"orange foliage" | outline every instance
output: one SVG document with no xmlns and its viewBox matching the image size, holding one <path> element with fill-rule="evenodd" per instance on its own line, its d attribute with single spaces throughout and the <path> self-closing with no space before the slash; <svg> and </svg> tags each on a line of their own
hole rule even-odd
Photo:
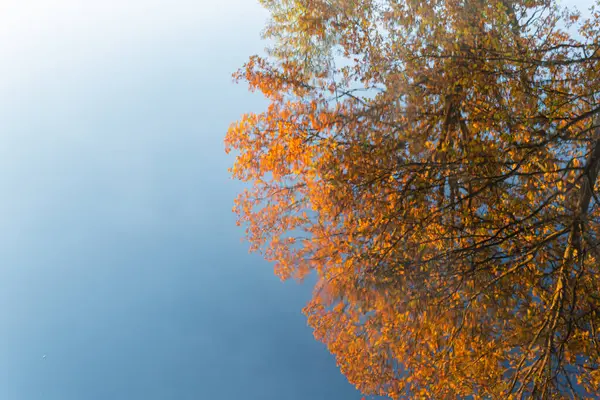
<svg viewBox="0 0 600 400">
<path fill-rule="evenodd" d="M 595 189 L 600 163 L 599 46 L 598 13 L 585 21 L 545 0 L 262 0 L 273 16 L 264 34 L 275 42 L 267 58 L 254 56 L 236 76 L 271 100 L 266 112 L 245 115 L 227 132 L 226 147 L 237 152 L 232 176 L 254 185 L 238 197 L 235 208 L 253 249 L 262 251 L 282 279 L 302 278 L 313 270 L 319 275 L 313 298 L 304 310 L 318 340 L 326 343 L 346 377 L 364 393 L 400 398 L 522 398 L 592 397 L 600 386 L 600 273 L 598 254 L 600 215 Z M 567 23 L 580 30 L 577 38 L 563 29 Z"/>
</svg>

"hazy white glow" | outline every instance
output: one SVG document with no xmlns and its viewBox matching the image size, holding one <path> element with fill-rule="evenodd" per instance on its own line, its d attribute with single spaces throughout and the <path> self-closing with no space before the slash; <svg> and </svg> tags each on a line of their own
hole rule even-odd
<svg viewBox="0 0 600 400">
<path fill-rule="evenodd" d="M 16 48 L 28 42 L 52 41 L 59 38 L 75 41 L 80 41 L 93 38 L 97 39 L 109 36 L 113 39 L 135 36 L 166 34 L 175 30 L 197 28 L 197 24 L 216 25 L 229 24 L 247 17 L 251 18 L 262 11 L 256 1 L 248 0 L 224 0 L 220 1 L 202 0 L 110 0 L 97 1 L 79 0 L 57 0 L 50 2 L 46 0 L 1 0 L 0 5 L 0 46 Z"/>
<path fill-rule="evenodd" d="M 16 80 L 21 82 L 30 80 L 40 68 L 51 68 L 57 65 L 98 63 L 105 59 L 118 56 L 123 49 L 158 47 L 166 41 L 189 34 L 196 35 L 204 33 L 207 40 L 215 40 L 218 36 L 239 34 L 240 30 L 232 28 L 243 26 L 245 21 L 257 20 L 265 12 L 255 0 L 106 0 L 100 1 L 78 0 L 0 0 L 0 53 L 2 57 L 0 68 L 0 88 Z"/>
</svg>

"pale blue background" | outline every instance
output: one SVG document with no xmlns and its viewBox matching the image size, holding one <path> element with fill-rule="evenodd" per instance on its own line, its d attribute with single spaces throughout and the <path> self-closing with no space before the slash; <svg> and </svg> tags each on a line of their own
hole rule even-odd
<svg viewBox="0 0 600 400">
<path fill-rule="evenodd" d="M 313 339 L 300 310 L 310 294 L 310 287 L 279 283 L 267 262 L 249 254 L 230 208 L 240 184 L 229 180 L 227 169 L 233 161 L 223 153 L 223 137 L 229 123 L 246 111 L 262 109 L 265 102 L 231 83 L 230 73 L 265 45 L 258 38 L 267 16 L 253 0 L 204 1 L 200 0 L 1 0 L 0 5 L 0 400 L 300 399 L 356 399 L 361 398 L 339 372 L 331 355 Z"/>
<path fill-rule="evenodd" d="M 250 0 L 221 2 L 169 0 L 47 1 L 2 0 L 0 8 L 0 400 L 307 399 L 360 399 L 338 370 L 324 346 L 315 341 L 300 311 L 310 293 L 310 287 L 281 283 L 261 257 L 249 255 L 230 209 L 240 184 L 229 179 L 227 169 L 233 160 L 224 154 L 223 138 L 229 123 L 247 111 L 265 106 L 260 97 L 248 94 L 244 85 L 233 86 L 230 75 L 252 54 L 263 50 L 258 36 L 267 15 Z"/>
</svg>

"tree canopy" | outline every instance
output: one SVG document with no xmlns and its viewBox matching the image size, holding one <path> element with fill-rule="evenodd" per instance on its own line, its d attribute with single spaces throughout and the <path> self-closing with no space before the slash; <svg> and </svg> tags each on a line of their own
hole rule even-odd
<svg viewBox="0 0 600 400">
<path fill-rule="evenodd" d="M 261 0 L 272 16 L 263 34 L 271 42 L 266 56 L 253 56 L 235 76 L 268 98 L 269 106 L 263 113 L 248 113 L 228 129 L 225 147 L 237 154 L 231 175 L 253 185 L 238 197 L 235 207 L 253 250 L 261 250 L 282 279 L 300 279 L 313 272 L 319 277 L 311 300 L 304 309 L 316 337 L 334 354 L 343 373 L 363 394 L 401 398 L 590 398 L 600 393 L 600 202 L 596 189 L 600 164 L 600 14 L 593 9 L 587 18 L 547 0 Z"/>
</svg>

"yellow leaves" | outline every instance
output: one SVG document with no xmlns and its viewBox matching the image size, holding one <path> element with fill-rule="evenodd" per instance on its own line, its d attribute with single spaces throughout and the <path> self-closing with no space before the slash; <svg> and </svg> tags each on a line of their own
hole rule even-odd
<svg viewBox="0 0 600 400">
<path fill-rule="evenodd" d="M 557 320 L 548 314 L 568 234 L 571 221 L 592 132 L 588 132 L 589 93 L 600 90 L 590 69 L 575 64 L 552 65 L 551 61 L 569 60 L 569 50 L 546 26 L 537 26 L 547 37 L 506 29 L 512 18 L 501 1 L 473 3 L 467 11 L 462 2 L 373 2 L 366 1 L 268 0 L 274 18 L 267 34 L 278 42 L 271 58 L 253 57 L 236 76 L 269 97 L 270 105 L 262 114 L 247 114 L 229 128 L 224 146 L 236 156 L 231 175 L 254 184 L 253 189 L 240 196 L 234 208 L 254 250 L 260 249 L 282 279 L 301 278 L 316 270 L 320 284 L 305 311 L 318 339 L 325 342 L 349 380 L 365 393 L 379 393 L 393 398 L 420 393 L 423 398 L 450 398 L 472 395 L 475 387 L 480 398 L 511 397 L 506 376 L 514 373 L 527 347 L 526 366 L 544 358 L 544 340 L 567 337 L 563 355 L 572 372 L 578 359 L 591 353 L 591 305 L 597 304 L 598 263 L 591 251 L 576 251 L 584 267 L 567 265 L 567 304 Z M 594 243 L 600 232 L 597 208 L 587 218 L 582 243 Z M 338 46 L 346 64 L 334 70 L 334 63 L 324 63 L 334 45 Z M 569 326 L 570 310 L 584 320 Z M 516 2 L 520 8 L 535 7 L 535 2 Z M 526 373 L 515 378 L 526 387 Z M 367 93 L 355 90 L 362 84 L 370 88 Z M 593 377 L 585 371 L 587 386 Z"/>
</svg>

